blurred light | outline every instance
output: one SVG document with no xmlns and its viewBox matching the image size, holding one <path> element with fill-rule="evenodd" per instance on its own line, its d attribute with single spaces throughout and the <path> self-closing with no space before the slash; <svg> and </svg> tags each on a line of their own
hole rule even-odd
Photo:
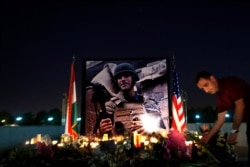
<svg viewBox="0 0 250 167">
<path fill-rule="evenodd" d="M 49 117 L 48 120 L 48 121 L 52 121 L 54 118 L 53 117 Z"/>
<path fill-rule="evenodd" d="M 22 117 L 18 117 L 17 116 L 16 121 L 21 121 L 22 119 Z"/>
<path fill-rule="evenodd" d="M 159 126 L 160 118 L 149 114 L 144 114 L 142 115 L 141 115 L 139 119 L 142 121 L 143 129 L 144 127 L 145 131 L 150 133 L 154 132 L 159 131 L 160 126 L 159 128 Z"/>
<path fill-rule="evenodd" d="M 55 145 L 59 142 L 57 140 L 53 140 L 52 143 L 52 145 Z"/>
<path fill-rule="evenodd" d="M 4 119 L 0 121 L 3 123 L 5 123 L 7 121 Z"/>
<path fill-rule="evenodd" d="M 230 118 L 230 114 L 227 113 L 225 116 L 226 118 Z"/>
<path fill-rule="evenodd" d="M 198 115 L 195 115 L 196 120 L 197 119 L 200 119 L 200 115 L 196 114 Z"/>
<path fill-rule="evenodd" d="M 77 121 L 81 121 L 81 117 L 79 117 L 78 116 Z"/>
<path fill-rule="evenodd" d="M 19 126 L 16 124 L 10 124 L 7 126 Z"/>
</svg>

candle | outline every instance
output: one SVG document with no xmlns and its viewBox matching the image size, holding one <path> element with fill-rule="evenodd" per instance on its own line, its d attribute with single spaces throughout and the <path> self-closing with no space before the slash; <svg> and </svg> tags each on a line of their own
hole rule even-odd
<svg viewBox="0 0 250 167">
<path fill-rule="evenodd" d="M 53 140 L 52 143 L 52 145 L 55 145 L 59 142 L 57 140 Z"/>
<path fill-rule="evenodd" d="M 155 137 L 150 137 L 150 142 L 153 143 L 158 143 L 158 139 Z"/>
<path fill-rule="evenodd" d="M 97 148 L 99 144 L 98 142 L 90 142 L 90 147 L 93 149 Z"/>
<path fill-rule="evenodd" d="M 34 137 L 32 138 L 31 139 L 30 144 L 36 144 L 37 142 L 36 138 Z"/>
<path fill-rule="evenodd" d="M 124 136 L 120 135 L 116 136 L 113 136 L 113 140 L 117 141 L 115 142 L 120 142 L 124 140 Z"/>
<path fill-rule="evenodd" d="M 133 133 L 133 140 L 135 149 L 136 148 L 140 148 L 141 146 L 141 135 L 136 132 Z"/>
<path fill-rule="evenodd" d="M 103 137 L 102 140 L 104 141 L 108 141 L 108 134 L 106 132 L 104 135 L 103 133 Z"/>
<path fill-rule="evenodd" d="M 64 145 L 64 143 L 58 143 L 57 146 L 59 147 L 63 147 Z"/>
<path fill-rule="evenodd" d="M 37 134 L 36 140 L 38 141 L 36 142 L 41 142 L 41 134 Z"/>
<path fill-rule="evenodd" d="M 186 146 L 192 145 L 193 143 L 193 141 L 185 141 Z"/>
</svg>

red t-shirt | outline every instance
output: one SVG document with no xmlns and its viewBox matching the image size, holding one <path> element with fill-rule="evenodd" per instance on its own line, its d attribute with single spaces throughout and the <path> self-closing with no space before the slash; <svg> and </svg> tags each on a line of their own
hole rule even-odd
<svg viewBox="0 0 250 167">
<path fill-rule="evenodd" d="M 236 101 L 241 98 L 244 98 L 245 103 L 246 107 L 245 114 L 248 113 L 250 113 L 250 85 L 245 81 L 239 78 L 231 76 L 228 77 L 217 79 L 218 83 L 219 91 L 217 94 L 216 99 L 218 110 L 218 112 L 223 112 L 229 110 L 234 110 L 235 106 L 235 101 Z"/>
</svg>

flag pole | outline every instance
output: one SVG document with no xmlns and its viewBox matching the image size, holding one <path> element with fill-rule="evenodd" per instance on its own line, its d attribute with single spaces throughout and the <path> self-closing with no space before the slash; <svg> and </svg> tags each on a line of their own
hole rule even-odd
<svg viewBox="0 0 250 167">
<path fill-rule="evenodd" d="M 65 130 L 65 134 L 71 135 L 74 141 L 77 138 L 78 134 L 76 130 L 77 126 L 77 114 L 76 91 L 75 74 L 75 64 L 74 66 L 75 61 L 75 57 L 73 55 L 71 67 L 70 79 L 68 92 L 67 105 L 66 119 Z"/>
</svg>

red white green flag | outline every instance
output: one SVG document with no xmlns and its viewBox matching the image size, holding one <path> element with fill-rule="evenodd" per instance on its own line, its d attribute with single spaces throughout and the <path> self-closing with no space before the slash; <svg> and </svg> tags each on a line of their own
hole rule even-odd
<svg viewBox="0 0 250 167">
<path fill-rule="evenodd" d="M 72 136 L 74 141 L 77 138 L 78 134 L 76 129 L 77 127 L 77 107 L 76 90 L 75 73 L 74 59 L 71 66 L 70 84 L 69 82 L 68 99 L 67 104 L 66 119 L 65 130 L 65 134 L 68 134 Z"/>
</svg>

